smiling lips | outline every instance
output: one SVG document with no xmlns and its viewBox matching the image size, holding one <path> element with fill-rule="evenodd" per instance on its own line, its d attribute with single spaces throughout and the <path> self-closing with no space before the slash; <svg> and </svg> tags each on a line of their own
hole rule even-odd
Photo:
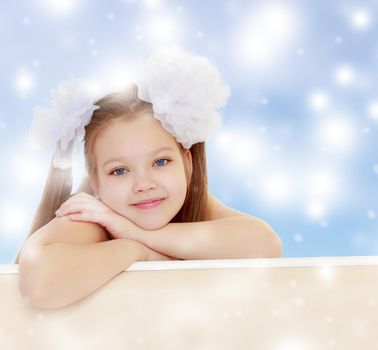
<svg viewBox="0 0 378 350">
<path fill-rule="evenodd" d="M 137 204 L 133 204 L 138 208 L 143 209 L 149 209 L 154 208 L 160 205 L 164 200 L 164 198 L 153 199 L 148 201 L 142 201 Z"/>
</svg>

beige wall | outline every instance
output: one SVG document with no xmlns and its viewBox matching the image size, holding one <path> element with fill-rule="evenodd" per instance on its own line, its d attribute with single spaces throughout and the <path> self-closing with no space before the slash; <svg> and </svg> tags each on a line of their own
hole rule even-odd
<svg viewBox="0 0 378 350">
<path fill-rule="evenodd" d="M 138 262 L 112 280 L 101 289 L 80 301 L 60 309 L 41 309 L 28 304 L 19 294 L 17 277 L 18 265 L 0 265 L 0 349 L 93 350 L 134 349 L 147 350 L 162 349 L 219 350 L 223 349 L 286 350 L 362 349 L 367 350 L 378 348 L 378 257 L 340 257 L 335 258 L 265 259 L 237 260 Z"/>
</svg>

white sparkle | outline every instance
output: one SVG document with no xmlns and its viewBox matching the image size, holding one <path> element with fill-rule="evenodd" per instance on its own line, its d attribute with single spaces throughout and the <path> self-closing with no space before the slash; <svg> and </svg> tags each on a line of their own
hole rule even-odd
<svg viewBox="0 0 378 350">
<path fill-rule="evenodd" d="M 273 349 L 276 350 L 312 350 L 314 349 L 312 345 L 310 340 L 306 341 L 301 339 L 300 340 L 298 336 L 292 336 L 294 337 L 287 339 L 279 341 L 281 342 Z"/>
<path fill-rule="evenodd" d="M 320 218 L 324 216 L 326 211 L 325 206 L 322 202 L 318 201 L 313 201 L 306 206 L 306 209 L 307 215 L 313 218 Z"/>
<path fill-rule="evenodd" d="M 347 65 L 341 65 L 336 68 L 335 73 L 335 78 L 337 83 L 344 86 L 348 86 L 352 84 L 354 82 L 355 78 L 355 74 L 354 70 L 351 66 Z"/>
<path fill-rule="evenodd" d="M 15 79 L 15 86 L 18 91 L 23 98 L 27 97 L 29 92 L 34 88 L 35 82 L 33 77 L 30 72 L 25 69 L 20 69 L 20 70 Z"/>
<path fill-rule="evenodd" d="M 40 4 L 44 9 L 50 13 L 52 12 L 61 15 L 67 15 L 72 13 L 77 9 L 80 4 L 80 0 L 38 0 Z"/>
<path fill-rule="evenodd" d="M 329 104 L 329 97 L 327 93 L 323 91 L 316 91 L 311 94 L 309 98 L 309 104 L 312 109 L 319 111 L 321 111 L 327 108 Z"/>
<path fill-rule="evenodd" d="M 149 10 L 154 10 L 160 7 L 161 5 L 161 1 L 159 0 L 144 0 L 143 3 L 144 3 L 144 7 Z"/>
<path fill-rule="evenodd" d="M 0 207 L 0 215 L 1 223 L 0 225 L 1 229 L 0 231 L 3 232 L 3 235 L 9 235 L 8 239 L 13 239 L 13 232 L 21 230 L 26 228 L 29 218 L 28 212 L 30 212 L 22 203 L 26 202 L 22 197 L 17 201 L 12 202 L 8 197 L 6 201 L 7 202 L 3 202 Z"/>
<path fill-rule="evenodd" d="M 248 66 L 255 66 L 261 68 L 266 68 L 270 67 L 274 60 L 278 60 L 281 56 L 287 52 L 294 38 L 299 32 L 299 24 L 298 17 L 294 8 L 291 8 L 286 5 L 285 6 L 277 4 L 264 4 L 252 10 L 252 14 L 245 17 L 241 22 L 240 28 L 237 28 L 237 34 L 235 42 L 235 50 L 233 50 L 238 60 Z"/>
<path fill-rule="evenodd" d="M 354 11 L 351 16 L 351 22 L 353 26 L 357 29 L 363 30 L 369 28 L 371 24 L 372 20 L 372 19 L 368 10 L 363 9 L 359 9 L 355 11 Z"/>
<path fill-rule="evenodd" d="M 335 267 L 331 266 L 324 266 L 317 268 L 317 269 L 319 276 L 323 281 L 324 282 L 333 282 L 335 277 L 336 272 Z"/>
<path fill-rule="evenodd" d="M 309 193 L 312 198 L 316 197 L 329 200 L 335 198 L 340 192 L 340 188 L 341 179 L 337 175 L 326 168 L 322 169 L 320 165 L 319 165 L 308 171 L 307 180 L 307 185 L 309 189 Z"/>
<path fill-rule="evenodd" d="M 161 16 L 150 20 L 145 24 L 146 32 L 146 37 L 154 44 L 164 44 L 178 41 L 179 36 L 181 31 L 180 26 L 174 18 L 164 15 L 166 16 Z"/>
<path fill-rule="evenodd" d="M 378 121 L 378 101 L 375 101 L 371 102 L 368 108 L 369 114 L 369 115 L 373 120 Z"/>
<path fill-rule="evenodd" d="M 356 132 L 357 128 L 356 127 L 350 118 L 343 116 L 331 116 L 325 120 L 324 120 L 319 123 L 317 132 L 317 136 L 322 145 L 326 151 L 341 152 L 349 152 L 353 150 L 356 145 L 357 137 Z"/>
<path fill-rule="evenodd" d="M 263 179 L 259 190 L 263 199 L 273 204 L 286 203 L 290 199 L 290 195 L 292 192 L 292 182 L 289 176 L 282 172 L 275 172 L 265 175 Z"/>
<path fill-rule="evenodd" d="M 44 168 L 42 163 L 31 154 L 21 154 L 15 154 L 11 159 L 11 167 L 14 171 L 12 173 L 12 177 L 19 185 L 31 187 L 35 187 L 39 185 L 44 177 Z M 25 176 L 25 169 L 27 169 L 27 176 Z"/>
</svg>

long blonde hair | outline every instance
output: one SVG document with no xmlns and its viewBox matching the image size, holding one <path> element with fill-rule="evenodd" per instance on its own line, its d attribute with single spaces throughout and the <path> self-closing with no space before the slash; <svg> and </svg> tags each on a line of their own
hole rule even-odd
<svg viewBox="0 0 378 350">
<path fill-rule="evenodd" d="M 84 147 L 85 165 L 88 176 L 84 177 L 77 191 L 78 192 L 86 192 L 94 196 L 88 177 L 93 178 L 97 178 L 97 170 L 94 151 L 94 145 L 99 134 L 111 123 L 117 119 L 127 119 L 136 118 L 142 114 L 147 113 L 153 113 L 152 104 L 139 99 L 137 95 L 137 86 L 132 83 L 126 91 L 107 95 L 95 102 L 100 108 L 94 111 L 90 123 L 85 126 Z M 181 208 L 171 222 L 197 222 L 206 220 L 208 193 L 207 170 L 205 146 L 204 141 L 193 145 L 190 149 L 192 160 L 192 172 L 186 198 Z M 55 211 L 71 196 L 72 186 L 72 168 L 64 170 L 59 168 L 54 168 L 51 160 L 50 169 L 41 200 L 37 209 L 29 232 L 25 240 L 55 217 Z M 14 263 L 18 264 L 22 246 L 18 253 Z M 188 179 L 188 169 L 184 161 L 185 171 Z M 182 153 L 184 149 L 180 143 L 177 143 Z"/>
</svg>

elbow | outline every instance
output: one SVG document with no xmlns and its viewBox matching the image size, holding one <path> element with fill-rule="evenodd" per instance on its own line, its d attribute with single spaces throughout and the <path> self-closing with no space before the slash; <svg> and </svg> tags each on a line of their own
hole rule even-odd
<svg viewBox="0 0 378 350">
<path fill-rule="evenodd" d="M 282 253 L 283 251 L 282 246 L 282 242 L 280 238 L 270 226 L 270 225 L 265 222 L 264 223 L 264 227 L 265 237 L 267 237 L 268 238 L 266 246 L 266 252 L 265 257 L 268 258 L 282 258 Z"/>
<path fill-rule="evenodd" d="M 21 255 L 19 260 L 18 277 L 18 286 L 21 297 L 28 303 L 34 306 L 44 308 L 51 308 L 56 306 L 52 305 L 47 297 L 47 293 L 48 287 L 43 277 L 39 267 L 38 260 L 34 259 L 30 259 L 30 257 L 23 256 Z"/>
<path fill-rule="evenodd" d="M 21 297 L 28 303 L 33 306 L 40 308 L 56 308 L 61 306 L 56 304 L 48 296 L 46 292 L 47 289 L 43 287 L 42 283 L 35 283 L 31 284 L 24 281 L 21 276 L 19 279 L 19 289 Z"/>
<path fill-rule="evenodd" d="M 268 258 L 282 258 L 282 253 L 283 251 L 282 246 L 282 242 L 278 235 L 270 228 L 272 238 L 271 240 L 270 247 L 269 251 Z"/>
</svg>

